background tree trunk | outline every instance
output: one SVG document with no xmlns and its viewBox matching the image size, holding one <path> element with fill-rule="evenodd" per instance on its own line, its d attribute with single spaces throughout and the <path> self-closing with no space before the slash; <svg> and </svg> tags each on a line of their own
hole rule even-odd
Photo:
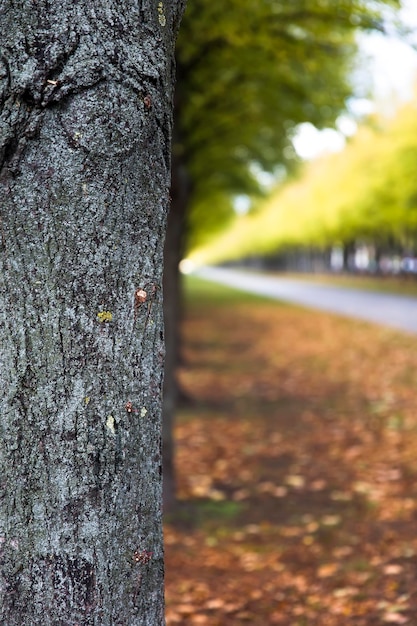
<svg viewBox="0 0 417 626">
<path fill-rule="evenodd" d="M 163 467 L 164 481 L 163 496 L 165 512 L 173 511 L 175 503 L 176 490 L 175 471 L 174 420 L 181 391 L 178 382 L 176 373 L 180 358 L 181 340 L 180 336 L 182 308 L 181 276 L 179 270 L 179 264 L 183 256 L 185 240 L 185 218 L 190 196 L 189 182 L 186 170 L 180 158 L 174 156 L 172 170 L 171 199 L 171 207 L 168 218 L 168 222 L 164 253 L 164 274 L 163 278 L 166 351 L 163 396 Z"/>
<path fill-rule="evenodd" d="M 163 559 L 161 521 L 161 393 L 163 360 L 162 259 L 169 189 L 174 37 L 184 1 L 161 2 L 117 0 L 69 2 L 38 0 L 28 6 L 6 0 L 1 7 L 0 128 L 0 209 L 1 213 L 0 304 L 1 457 L 0 462 L 0 622 L 9 626 L 163 625 Z"/>
</svg>

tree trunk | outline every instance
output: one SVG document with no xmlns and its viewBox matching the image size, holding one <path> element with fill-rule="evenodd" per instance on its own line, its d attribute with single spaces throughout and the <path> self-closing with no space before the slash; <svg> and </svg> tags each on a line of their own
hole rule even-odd
<svg viewBox="0 0 417 626">
<path fill-rule="evenodd" d="M 163 496 L 165 512 L 173 511 L 175 503 L 176 490 L 175 471 L 174 419 L 180 392 L 176 372 L 180 357 L 180 329 L 182 302 L 181 281 L 179 266 L 184 250 L 185 234 L 185 216 L 189 198 L 189 183 L 186 171 L 180 159 L 174 157 L 173 161 L 171 193 L 172 198 L 167 230 L 164 253 L 164 274 L 163 278 L 164 292 L 164 308 L 166 351 L 163 402 L 163 467 L 164 481 Z"/>
<path fill-rule="evenodd" d="M 0 374 L 1 446 L 0 469 L 0 623 L 9 626 L 160 626 L 163 622 L 163 558 L 161 520 L 161 394 L 163 361 L 162 260 L 169 188 L 174 38 L 184 0 L 167 3 L 144 0 L 82 0 L 75 2 L 36 0 L 29 5 L 4 0 L 0 14 L 1 37 L 0 74 Z"/>
</svg>

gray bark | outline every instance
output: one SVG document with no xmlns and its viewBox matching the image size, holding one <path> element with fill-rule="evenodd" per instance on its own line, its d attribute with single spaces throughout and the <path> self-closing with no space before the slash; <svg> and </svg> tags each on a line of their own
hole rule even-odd
<svg viewBox="0 0 417 626">
<path fill-rule="evenodd" d="M 0 623 L 9 626 L 160 626 L 163 622 L 163 555 L 161 521 L 161 393 L 164 350 L 162 310 L 162 258 L 169 190 L 174 38 L 184 1 L 159 2 L 147 0 L 5 1 L 0 6 L 0 422 Z"/>
</svg>

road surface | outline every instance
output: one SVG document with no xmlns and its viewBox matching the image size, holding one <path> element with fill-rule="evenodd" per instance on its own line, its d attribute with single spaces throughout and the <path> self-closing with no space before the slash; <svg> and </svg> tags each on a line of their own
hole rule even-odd
<svg viewBox="0 0 417 626">
<path fill-rule="evenodd" d="M 259 274 L 237 270 L 209 267 L 199 269 L 197 275 L 202 278 L 220 283 L 234 288 L 279 300 L 288 301 L 307 307 L 337 313 L 342 315 L 361 319 L 402 330 L 410 333 L 417 334 L 417 298 L 333 286 Z"/>
</svg>

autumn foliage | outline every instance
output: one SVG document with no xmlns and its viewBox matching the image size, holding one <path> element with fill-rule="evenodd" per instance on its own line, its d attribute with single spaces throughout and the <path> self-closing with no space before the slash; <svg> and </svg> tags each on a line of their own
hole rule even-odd
<svg viewBox="0 0 417 626">
<path fill-rule="evenodd" d="M 377 113 L 360 126 L 357 133 L 349 142 L 344 150 L 336 154 L 329 154 L 305 164 L 296 178 L 289 178 L 278 184 L 269 197 L 253 211 L 244 216 L 237 216 L 231 226 L 200 250 L 193 251 L 192 258 L 198 263 L 216 262 L 256 255 L 271 255 L 293 248 L 312 248 L 322 250 L 355 242 L 373 244 L 381 253 L 414 254 L 417 231 L 417 190 L 415 172 L 417 153 L 417 94 L 414 99 L 398 109 L 393 117 Z"/>
<path fill-rule="evenodd" d="M 183 330 L 185 345 L 181 382 L 192 401 L 182 410 L 176 431 L 180 506 L 176 515 L 166 521 L 167 603 L 167 624 L 222 626 L 255 625 L 318 626 L 414 624 L 417 611 L 417 486 L 417 338 L 372 325 L 258 299 L 193 281 L 193 298 L 189 304 Z"/>
</svg>

